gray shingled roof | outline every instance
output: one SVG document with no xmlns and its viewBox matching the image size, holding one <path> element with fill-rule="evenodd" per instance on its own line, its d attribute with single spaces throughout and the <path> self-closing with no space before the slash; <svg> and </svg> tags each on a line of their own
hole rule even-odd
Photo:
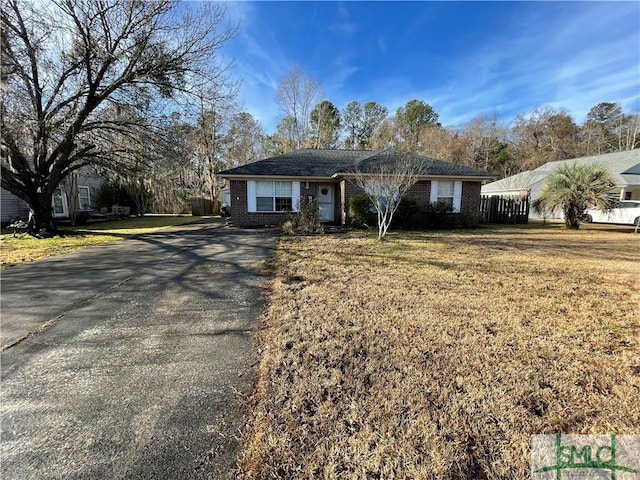
<svg viewBox="0 0 640 480">
<path fill-rule="evenodd" d="M 482 189 L 482 194 L 497 192 L 517 190 L 526 190 L 534 184 L 547 178 L 560 166 L 570 164 L 594 164 L 603 166 L 609 171 L 615 184 L 619 186 L 640 184 L 640 149 L 618 152 L 599 155 L 549 162 L 533 170 L 527 171 L 484 185 Z"/>
<path fill-rule="evenodd" d="M 485 194 L 497 192 L 515 191 L 516 192 L 527 190 L 536 183 L 547 178 L 551 174 L 546 171 L 534 171 L 525 171 L 482 186 L 482 193 Z"/>
<path fill-rule="evenodd" d="M 245 165 L 224 171 L 219 173 L 220 176 L 281 176 L 304 177 L 320 177 L 329 178 L 337 172 L 353 165 L 374 152 L 369 151 L 337 150 L 300 149 L 291 152 L 261 160 Z"/>
<path fill-rule="evenodd" d="M 635 149 L 626 151 L 609 153 L 605 154 L 551 162 L 549 162 L 534 170 L 535 171 L 542 171 L 552 173 L 560 166 L 575 163 L 583 165 L 590 164 L 594 164 L 602 166 L 608 170 L 611 175 L 613 180 L 616 185 L 621 185 L 638 184 L 640 179 L 627 176 L 631 172 L 635 172 L 640 162 L 640 149 Z"/>
<path fill-rule="evenodd" d="M 418 155 L 406 154 L 393 149 L 381 151 L 329 150 L 313 149 L 301 149 L 277 156 L 268 158 L 218 173 L 222 177 L 245 176 L 250 177 L 267 176 L 298 177 L 311 178 L 315 177 L 330 178 L 334 176 L 352 173 L 356 171 L 372 171 L 381 164 L 393 163 L 406 156 L 412 161 L 422 164 L 423 176 L 459 176 L 492 178 L 492 175 L 482 171 Z"/>
<path fill-rule="evenodd" d="M 387 150 L 376 152 L 362 160 L 356 165 L 338 173 L 351 173 L 358 171 L 365 173 L 369 171 L 381 171 L 379 167 L 396 165 L 406 160 L 411 164 L 419 166 L 422 176 L 480 177 L 495 178 L 492 174 L 476 169 L 419 155 L 406 153 L 393 149 L 387 149 Z"/>
</svg>

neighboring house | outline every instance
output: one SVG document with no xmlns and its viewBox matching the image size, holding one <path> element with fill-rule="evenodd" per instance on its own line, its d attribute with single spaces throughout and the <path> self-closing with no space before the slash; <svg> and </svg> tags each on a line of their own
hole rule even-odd
<svg viewBox="0 0 640 480">
<path fill-rule="evenodd" d="M 77 184 L 78 196 L 77 210 L 79 211 L 95 209 L 96 201 L 98 192 L 104 182 L 102 177 L 94 173 L 92 169 L 80 169 L 78 172 Z M 54 218 L 68 218 L 69 214 L 70 202 L 68 197 L 69 191 L 67 187 L 69 179 L 66 179 L 55 191 L 52 203 L 54 211 Z"/>
<path fill-rule="evenodd" d="M 595 164 L 600 165 L 607 169 L 611 175 L 618 192 L 619 200 L 640 200 L 640 149 L 565 160 L 549 162 L 533 170 L 520 173 L 482 186 L 482 195 L 497 196 L 509 196 L 530 195 L 530 200 L 535 201 L 539 196 L 546 180 L 559 166 L 567 164 Z M 529 218 L 538 218 L 542 216 L 531 209 Z M 550 218 L 562 218 L 562 212 L 553 212 Z"/>
<path fill-rule="evenodd" d="M 78 211 L 94 209 L 98 191 L 104 182 L 103 178 L 94 173 L 88 166 L 79 170 L 77 178 L 78 202 Z M 1 221 L 3 224 L 9 222 L 11 218 L 19 217 L 24 220 L 28 220 L 29 208 L 25 202 L 8 191 L 2 188 L 1 193 L 2 194 L 0 207 L 1 213 Z M 67 189 L 68 180 L 64 180 L 61 184 L 55 191 L 52 201 L 52 205 L 54 218 L 69 218 L 69 212 L 70 202 L 68 198 Z"/>
<path fill-rule="evenodd" d="M 22 200 L 3 188 L 0 191 L 0 205 L 1 217 L 0 221 L 3 225 L 10 222 L 10 220 L 18 217 L 23 220 L 28 220 L 29 209 L 26 203 Z"/>
<path fill-rule="evenodd" d="M 231 202 L 231 196 L 230 189 L 231 188 L 227 187 L 221 190 L 219 199 L 222 205 L 230 206 Z"/>
<path fill-rule="evenodd" d="M 345 225 L 350 222 L 348 215 L 350 198 L 362 192 L 353 181 L 355 171 L 366 172 L 369 166 L 383 162 L 396 162 L 406 155 L 393 149 L 381 151 L 367 151 L 302 149 L 221 172 L 219 176 L 229 181 L 232 223 L 242 226 L 278 225 L 286 221 L 288 212 L 298 210 L 300 203 L 316 199 L 319 206 L 319 219 L 323 222 Z M 407 193 L 422 206 L 438 201 L 449 201 L 457 213 L 479 213 L 481 182 L 495 177 L 482 171 L 413 154 L 412 161 L 422 164 L 422 173 L 418 181 Z"/>
</svg>

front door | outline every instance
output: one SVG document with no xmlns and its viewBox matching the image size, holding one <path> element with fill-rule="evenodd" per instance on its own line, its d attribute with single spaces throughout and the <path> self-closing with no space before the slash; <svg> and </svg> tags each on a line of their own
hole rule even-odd
<svg viewBox="0 0 640 480">
<path fill-rule="evenodd" d="M 333 222 L 334 220 L 335 201 L 334 196 L 334 184 L 318 184 L 317 197 L 319 210 L 318 217 L 321 222 Z"/>
</svg>

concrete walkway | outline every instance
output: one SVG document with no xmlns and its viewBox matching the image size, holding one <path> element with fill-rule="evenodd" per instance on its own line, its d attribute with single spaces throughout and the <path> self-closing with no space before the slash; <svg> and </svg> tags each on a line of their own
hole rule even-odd
<svg viewBox="0 0 640 480">
<path fill-rule="evenodd" d="M 243 422 L 237 395 L 250 385 L 254 355 L 251 335 L 264 304 L 255 267 L 272 253 L 277 236 L 272 232 L 226 228 L 220 221 L 171 228 L 160 233 L 119 242 L 4 270 L 1 277 L 1 315 L 2 339 L 0 413 L 2 418 L 0 443 L 1 479 L 173 479 L 229 478 L 238 452 L 237 433 Z"/>
</svg>

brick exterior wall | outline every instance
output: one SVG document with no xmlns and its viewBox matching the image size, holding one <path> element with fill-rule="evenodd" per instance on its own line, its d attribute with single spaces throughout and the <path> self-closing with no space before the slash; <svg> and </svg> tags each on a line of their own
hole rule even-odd
<svg viewBox="0 0 640 480">
<path fill-rule="evenodd" d="M 481 194 L 481 182 L 464 181 L 463 184 L 461 204 L 461 213 L 475 213 L 479 214 L 480 210 Z"/>
<path fill-rule="evenodd" d="M 420 207 L 427 207 L 430 203 L 431 185 L 431 181 L 419 181 L 410 188 L 405 197 L 411 198 L 417 202 Z"/>
<path fill-rule="evenodd" d="M 289 216 L 289 212 L 248 212 L 247 186 L 247 182 L 243 180 L 230 180 L 230 187 L 231 209 L 231 221 L 234 225 L 254 227 L 280 225 L 286 221 Z M 300 203 L 306 202 L 309 196 L 317 197 L 317 190 L 318 182 L 304 181 L 300 181 Z M 340 191 L 339 184 L 335 182 L 334 195 L 334 217 L 339 223 L 340 215 Z M 323 183 L 332 183 L 330 182 L 320 182 Z M 297 202 L 294 198 L 293 203 Z"/>
<path fill-rule="evenodd" d="M 302 180 L 300 189 L 301 193 L 301 201 L 308 201 L 308 197 L 311 196 L 316 197 L 317 193 L 317 184 L 314 182 L 308 182 L 308 189 L 307 186 L 307 182 Z"/>
<path fill-rule="evenodd" d="M 289 214 L 286 212 L 248 212 L 247 187 L 247 182 L 243 180 L 230 180 L 230 186 L 231 208 L 231 221 L 234 225 L 252 227 L 273 226 L 280 225 L 286 221 Z M 304 185 L 301 185 L 301 197 L 305 194 Z"/>
<path fill-rule="evenodd" d="M 481 195 L 481 182 L 462 181 L 462 193 L 460 213 L 475 213 L 479 212 Z M 420 207 L 425 207 L 430 203 L 431 185 L 431 181 L 419 181 L 408 191 L 406 196 L 415 199 Z"/>
<path fill-rule="evenodd" d="M 231 220 L 233 224 L 241 226 L 257 226 L 280 225 L 287 220 L 289 214 L 282 212 L 248 213 L 248 209 L 246 180 L 230 180 L 231 208 Z M 363 193 L 353 182 L 344 179 L 335 184 L 334 194 L 335 210 L 335 223 L 344 225 L 349 223 L 348 213 L 349 209 L 349 200 L 352 196 Z M 480 197 L 481 182 L 463 181 L 461 205 L 461 213 L 478 213 L 480 208 Z M 430 204 L 431 181 L 419 181 L 408 191 L 407 196 L 413 198 L 422 208 Z M 306 202 L 309 195 L 317 196 L 317 182 L 309 182 L 301 181 L 301 202 Z"/>
<path fill-rule="evenodd" d="M 352 182 L 344 179 L 340 183 L 340 202 L 341 206 L 339 219 L 341 220 L 341 224 L 344 225 L 350 223 L 348 218 L 349 206 L 349 200 L 352 196 L 357 195 L 364 192 L 356 185 Z"/>
<path fill-rule="evenodd" d="M 341 180 L 341 202 L 343 206 L 341 210 L 342 225 L 350 223 L 348 218 L 349 204 L 349 200 L 352 196 L 362 194 L 363 190 L 358 187 L 355 183 L 347 180 Z M 406 196 L 412 198 L 422 207 L 427 206 L 430 202 L 431 181 L 419 181 L 408 191 Z"/>
</svg>

